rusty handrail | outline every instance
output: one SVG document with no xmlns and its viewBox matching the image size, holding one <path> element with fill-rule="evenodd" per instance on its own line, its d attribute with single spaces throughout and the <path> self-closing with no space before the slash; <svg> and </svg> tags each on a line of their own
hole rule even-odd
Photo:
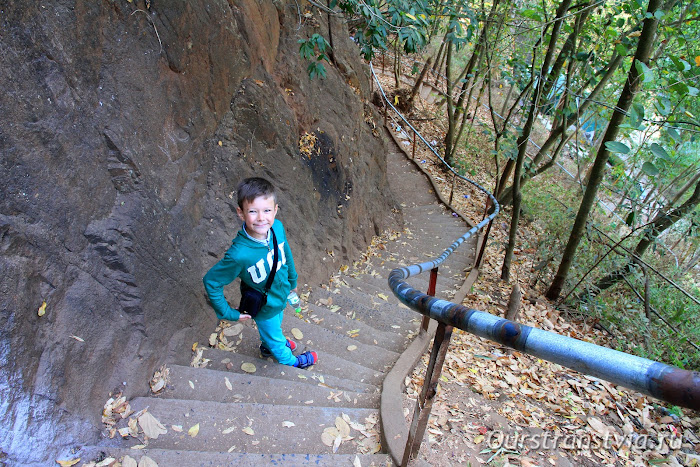
<svg viewBox="0 0 700 467">
<path fill-rule="evenodd" d="M 389 285 L 399 300 L 411 309 L 447 325 L 453 326 L 520 351 L 646 394 L 673 404 L 700 411 L 700 372 L 685 370 L 665 364 L 555 333 L 528 326 L 431 296 L 414 289 L 403 280 L 420 270 L 420 265 L 394 269 L 389 276 Z"/>
</svg>

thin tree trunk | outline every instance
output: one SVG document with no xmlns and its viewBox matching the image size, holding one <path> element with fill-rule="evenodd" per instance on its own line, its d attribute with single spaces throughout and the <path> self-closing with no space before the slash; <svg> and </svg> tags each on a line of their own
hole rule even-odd
<svg viewBox="0 0 700 467">
<path fill-rule="evenodd" d="M 544 83 L 542 77 L 550 67 L 564 15 L 568 10 L 572 0 L 562 0 L 556 12 L 556 18 L 553 24 L 550 39 L 542 65 L 539 80 L 531 101 L 528 118 L 523 128 L 523 132 L 517 140 L 518 154 L 514 170 L 513 181 L 513 208 L 509 233 L 509 240 L 507 245 L 501 274 L 501 278 L 508 282 L 510 278 L 510 268 L 516 241 L 522 195 L 520 188 L 520 183 L 522 168 L 527 150 L 528 142 L 538 110 L 538 104 Z"/>
<path fill-rule="evenodd" d="M 426 62 L 417 80 L 414 85 L 409 97 L 408 102 L 409 107 L 412 107 L 415 97 L 419 92 L 421 87 L 432 61 L 432 57 L 429 57 Z"/>
<path fill-rule="evenodd" d="M 546 293 L 546 297 L 551 300 L 555 300 L 559 297 L 574 259 L 576 251 L 585 230 L 585 226 L 590 212 L 595 202 L 597 191 L 604 175 L 605 169 L 610 153 L 605 144 L 609 141 L 615 141 L 622 123 L 640 86 L 640 76 L 635 62 L 648 63 L 649 58 L 656 34 L 659 20 L 653 15 L 661 5 L 663 0 L 649 0 L 647 11 L 650 13 L 645 20 L 633 62 L 630 67 L 625 85 L 621 93 L 597 153 L 593 166 L 589 182 L 587 186 L 559 267 L 551 285 Z"/>
<path fill-rule="evenodd" d="M 635 263 L 635 258 L 641 258 L 646 251 L 660 235 L 684 216 L 694 210 L 700 202 L 700 180 L 695 187 L 693 194 L 680 206 L 668 212 L 660 212 L 646 229 L 644 234 L 636 246 L 631 257 L 625 265 L 604 277 L 597 282 L 594 287 L 594 295 L 611 287 L 631 272 Z"/>
</svg>

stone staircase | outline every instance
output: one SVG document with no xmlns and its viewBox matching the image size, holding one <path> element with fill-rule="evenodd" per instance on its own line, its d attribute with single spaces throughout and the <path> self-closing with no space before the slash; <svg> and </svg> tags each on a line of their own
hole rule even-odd
<svg viewBox="0 0 700 467">
<path fill-rule="evenodd" d="M 440 204 L 427 177 L 396 146 L 388 158 L 389 180 L 396 199 L 400 204 L 404 223 L 404 231 L 384 235 L 369 248 L 364 258 L 335 275 L 328 284 L 307 291 L 304 310 L 298 315 L 288 310 L 283 323 L 285 334 L 298 342 L 300 351 L 311 349 L 318 352 L 319 362 L 307 371 L 281 365 L 259 356 L 257 332 L 253 323 L 236 323 L 218 331 L 226 336 L 228 351 L 207 346 L 208 335 L 199 339 L 200 359 L 209 359 L 205 368 L 170 364 L 166 388 L 158 394 L 129 401 L 134 412 L 145 409 L 159 421 L 167 432 L 145 442 L 141 433 L 140 438 L 106 439 L 102 445 L 84 447 L 78 454 L 83 465 L 110 457 L 121 461 L 127 455 L 142 465 L 146 455 L 160 466 L 268 465 L 391 465 L 400 453 L 390 453 L 387 448 L 394 440 L 405 437 L 404 413 L 397 409 L 383 416 L 395 418 L 392 424 L 379 419 L 381 394 L 394 390 L 394 398 L 401 398 L 401 383 L 392 388 L 382 387 L 388 373 L 418 333 L 421 316 L 398 302 L 389 289 L 386 278 L 393 268 L 426 261 L 438 255 L 470 227 Z M 450 300 L 463 284 L 474 260 L 474 243 L 474 239 L 458 249 L 441 267 L 436 296 Z M 416 289 L 426 291 L 428 278 L 427 274 L 407 280 Z M 390 426 L 401 426 L 402 433 L 386 433 Z M 255 365 L 253 374 L 241 368 L 250 368 L 246 363 Z"/>
</svg>

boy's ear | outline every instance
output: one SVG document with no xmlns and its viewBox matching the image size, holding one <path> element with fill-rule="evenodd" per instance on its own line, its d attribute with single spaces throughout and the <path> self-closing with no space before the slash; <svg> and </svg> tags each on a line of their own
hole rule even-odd
<svg viewBox="0 0 700 467">
<path fill-rule="evenodd" d="M 237 206 L 236 209 L 237 214 L 239 218 L 243 221 L 245 221 L 245 219 L 243 211 L 240 207 Z"/>
</svg>

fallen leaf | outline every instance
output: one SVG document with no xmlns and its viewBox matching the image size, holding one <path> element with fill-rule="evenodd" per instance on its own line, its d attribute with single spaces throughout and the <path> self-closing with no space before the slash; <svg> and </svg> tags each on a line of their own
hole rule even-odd
<svg viewBox="0 0 700 467">
<path fill-rule="evenodd" d="M 254 435 L 254 430 L 250 427 L 246 427 L 242 429 L 243 432 L 249 435 Z"/>
<path fill-rule="evenodd" d="M 199 432 L 200 427 L 199 423 L 197 423 L 188 430 L 188 435 L 191 437 L 196 437 Z"/>
<path fill-rule="evenodd" d="M 355 345 L 349 345 L 347 348 L 348 351 L 353 351 L 357 349 L 357 346 Z"/>
<path fill-rule="evenodd" d="M 183 430 L 182 426 L 180 425 L 171 425 L 171 429 L 176 432 L 182 432 Z"/>
<path fill-rule="evenodd" d="M 359 457 L 356 455 L 353 462 L 353 467 L 362 467 L 361 464 Z"/>
<path fill-rule="evenodd" d="M 139 461 L 138 466 L 136 467 L 158 467 L 158 465 L 154 460 L 147 456 L 143 456 Z"/>
<path fill-rule="evenodd" d="M 145 435 L 149 438 L 153 439 L 157 439 L 159 435 L 167 433 L 167 429 L 149 412 L 145 412 L 145 413 L 138 417 L 138 423 Z"/>
<path fill-rule="evenodd" d="M 335 423 L 338 433 L 341 438 L 345 438 L 349 436 L 350 432 L 350 427 L 346 421 L 341 417 L 336 417 Z"/>
<path fill-rule="evenodd" d="M 239 323 L 237 323 L 232 326 L 228 327 L 223 330 L 223 334 L 228 337 L 232 337 L 237 335 L 240 334 L 243 329 L 243 325 Z"/>
<path fill-rule="evenodd" d="M 336 438 L 338 437 L 338 433 L 337 428 L 333 427 L 327 427 L 323 432 L 321 436 L 322 443 L 327 446 L 332 447 Z"/>
<path fill-rule="evenodd" d="M 83 339 L 79 337 L 74 335 L 70 335 L 69 337 L 74 339 L 79 342 L 84 342 L 84 339 Z"/>
<path fill-rule="evenodd" d="M 333 446 L 333 453 L 336 453 L 339 447 L 342 442 L 342 438 L 339 436 L 338 436 L 334 439 Z"/>
<path fill-rule="evenodd" d="M 384 294 L 380 293 L 377 296 L 382 299 L 386 301 L 388 301 L 388 296 Z"/>
<path fill-rule="evenodd" d="M 57 463 L 63 467 L 68 467 L 72 466 L 76 464 L 80 461 L 80 457 L 75 459 L 69 460 L 56 460 Z"/>
<path fill-rule="evenodd" d="M 198 346 L 198 342 L 194 342 L 192 346 L 192 350 L 193 352 L 196 351 L 196 350 Z"/>
<path fill-rule="evenodd" d="M 232 390 L 233 388 L 231 383 L 227 376 L 226 378 L 225 376 L 225 384 L 228 390 Z"/>
<path fill-rule="evenodd" d="M 127 455 L 125 455 L 122 461 L 122 467 L 138 467 L 138 464 L 136 460 Z"/>
<path fill-rule="evenodd" d="M 257 369 L 256 370 L 256 366 L 252 363 L 248 362 L 244 362 L 241 366 L 241 368 L 244 372 L 249 373 L 255 373 Z"/>
<path fill-rule="evenodd" d="M 291 332 L 295 339 L 299 340 L 303 339 L 303 333 L 297 328 L 292 328 Z"/>
<path fill-rule="evenodd" d="M 289 428 L 295 426 L 295 424 L 293 422 L 289 421 L 284 421 L 282 424 L 283 427 L 285 427 Z"/>
<path fill-rule="evenodd" d="M 217 342 L 217 333 L 215 332 L 209 335 L 209 345 L 212 347 L 216 346 Z"/>
<path fill-rule="evenodd" d="M 190 389 L 194 389 L 194 383 L 190 380 L 188 380 L 189 386 L 192 388 Z"/>
<path fill-rule="evenodd" d="M 47 305 L 45 301 L 44 301 L 40 307 L 38 309 L 38 316 L 40 317 L 44 316 L 44 315 L 46 311 L 46 307 Z"/>
<path fill-rule="evenodd" d="M 234 431 L 237 428 L 234 426 L 230 426 L 232 427 L 227 428 L 222 431 L 222 434 L 228 434 Z"/>
</svg>

